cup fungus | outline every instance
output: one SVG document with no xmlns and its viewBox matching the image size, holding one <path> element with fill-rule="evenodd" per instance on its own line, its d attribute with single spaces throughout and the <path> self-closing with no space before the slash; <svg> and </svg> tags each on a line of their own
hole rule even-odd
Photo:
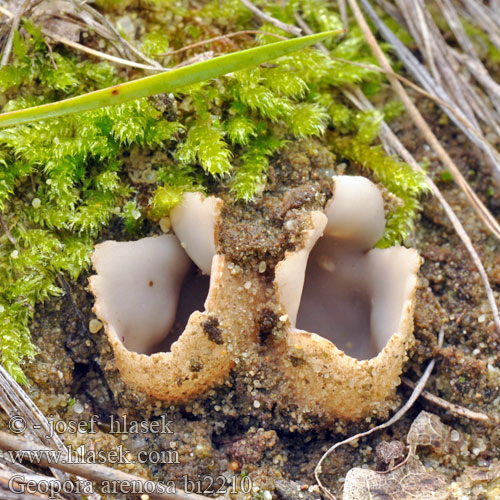
<svg viewBox="0 0 500 500">
<path fill-rule="evenodd" d="M 378 188 L 365 177 L 340 176 L 335 178 L 334 195 L 323 212 L 316 210 L 309 212 L 310 224 L 300 241 L 301 247 L 287 253 L 274 269 L 263 274 L 259 266 L 239 266 L 218 252 L 218 226 L 224 223 L 221 216 L 221 200 L 189 192 L 171 214 L 172 227 L 175 233 L 128 243 L 106 242 L 96 246 L 93 262 L 98 275 L 91 278 L 91 288 L 96 297 L 95 311 L 103 321 L 124 381 L 159 399 L 175 402 L 185 402 L 224 381 L 242 353 L 245 359 L 258 361 L 271 371 L 280 372 L 285 383 L 276 385 L 282 404 L 292 403 L 306 412 L 330 421 L 336 418 L 355 419 L 387 409 L 397 384 L 411 339 L 413 306 L 420 257 L 415 250 L 400 247 L 372 249 L 384 232 L 385 222 L 383 200 Z M 210 285 L 203 312 L 194 309 L 191 292 L 181 293 L 181 285 L 193 262 L 204 274 L 210 274 Z M 189 319 L 179 338 L 158 348 L 172 333 L 179 296 L 181 303 L 188 298 Z M 262 359 L 262 312 L 281 320 L 274 336 L 274 325 L 264 337 L 273 336 L 273 342 L 266 342 L 265 355 Z"/>
<path fill-rule="evenodd" d="M 193 261 L 204 273 L 211 274 L 211 287 L 205 302 L 206 311 L 210 309 L 218 292 L 223 259 L 215 255 L 215 233 L 220 201 L 213 197 L 204 198 L 201 194 L 190 193 L 184 196 L 183 203 L 172 213 L 172 225 L 176 235 L 170 234 L 127 242 L 107 241 L 96 246 L 92 259 L 97 275 L 90 277 L 90 288 L 96 298 L 94 310 L 103 322 L 122 377 L 125 382 L 157 398 L 175 402 L 187 399 L 203 391 L 225 377 L 234 363 L 225 353 L 224 325 L 214 314 L 199 311 L 191 304 L 192 296 L 180 297 L 183 283 L 188 275 Z M 190 311 L 189 319 L 178 339 L 170 339 L 168 352 L 152 352 L 168 340 L 173 328 L 180 298 L 181 308 Z"/>
<path fill-rule="evenodd" d="M 308 412 L 335 418 L 355 419 L 385 408 L 398 383 L 413 329 L 413 304 L 420 258 L 415 250 L 402 247 L 393 247 L 386 249 L 371 249 L 383 234 L 385 222 L 382 196 L 376 186 L 366 178 L 353 176 L 335 177 L 335 191 L 325 213 L 311 212 L 311 227 L 306 234 L 303 248 L 286 254 L 285 259 L 278 264 L 275 275 L 275 286 L 278 297 L 289 318 L 290 328 L 287 337 L 287 355 L 283 357 L 281 369 L 288 375 L 290 390 L 296 402 Z"/>
</svg>

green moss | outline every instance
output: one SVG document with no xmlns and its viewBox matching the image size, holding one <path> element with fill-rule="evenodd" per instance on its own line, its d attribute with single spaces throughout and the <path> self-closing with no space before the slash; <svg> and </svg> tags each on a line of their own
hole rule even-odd
<svg viewBox="0 0 500 500">
<path fill-rule="evenodd" d="M 3 364 L 20 381 L 25 381 L 20 365 L 24 357 L 32 357 L 34 353 L 30 338 L 28 326 L 38 304 L 51 296 L 63 294 L 57 283 L 57 276 L 62 273 L 75 280 L 88 265 L 94 239 L 132 192 L 121 172 L 120 154 L 132 144 L 163 146 L 180 127 L 178 123 L 166 121 L 148 100 L 142 100 L 116 107 L 7 129 L 0 130 L 0 211 L 12 236 L 12 242 L 3 231 L 0 238 L 0 343 Z M 32 26 L 26 25 L 31 36 L 24 40 L 16 36 L 15 63 L 0 73 L 0 84 L 12 97 L 4 107 L 5 111 L 24 107 L 36 102 L 43 102 L 109 85 L 117 81 L 112 67 L 106 64 L 81 61 L 71 54 L 54 51 L 55 68 L 39 33 Z M 37 98 L 27 93 L 37 95 L 42 89 L 44 93 Z"/>
<path fill-rule="evenodd" d="M 0 232 L 0 346 L 3 364 L 19 381 L 25 381 L 21 367 L 23 359 L 34 355 L 28 326 L 38 304 L 48 297 L 63 294 L 57 282 L 60 273 L 75 280 L 88 265 L 94 242 L 113 215 L 120 215 L 129 234 L 138 237 L 145 217 L 154 221 L 168 214 L 186 191 L 226 189 L 237 199 L 249 201 L 265 189 L 270 160 L 286 142 L 299 137 L 322 136 L 327 129 L 336 131 L 332 147 L 338 157 L 352 160 L 372 170 L 374 176 L 405 203 L 390 216 L 382 247 L 402 240 L 410 230 L 418 205 L 417 198 L 423 188 L 423 180 L 404 164 L 386 156 L 380 148 L 369 145 L 376 140 L 381 120 L 398 114 L 397 105 L 385 106 L 384 110 L 360 113 L 341 97 L 341 89 L 357 84 L 369 93 L 376 93 L 383 78 L 381 73 L 333 59 L 313 48 L 281 58 L 277 61 L 183 89 L 172 98 L 147 99 L 0 131 L 0 211 L 15 241 L 14 245 L 5 232 Z M 52 61 L 41 33 L 26 23 L 27 37 L 14 37 L 14 63 L 0 69 L 0 87 L 7 100 L 4 111 L 50 102 L 121 82 L 110 64 L 91 62 L 55 46 Z M 150 56 L 191 43 L 194 39 L 239 29 L 254 29 L 253 16 L 238 0 L 212 0 L 196 13 L 178 3 L 164 2 L 158 12 L 167 19 L 182 18 L 182 30 L 155 19 L 154 28 L 143 40 L 142 49 Z M 260 6 L 285 22 L 294 23 L 294 13 L 298 11 L 314 30 L 339 28 L 339 17 L 324 0 L 291 0 L 284 7 L 263 1 Z M 330 41 L 328 47 L 334 57 L 369 64 L 376 64 L 360 32 L 355 27 L 345 36 Z M 138 146 L 151 161 L 150 169 L 158 181 L 134 186 L 126 170 L 136 168 L 131 156 Z M 265 44 L 276 39 L 264 34 L 256 37 L 257 43 Z M 264 24 L 260 30 L 282 34 L 276 27 Z M 171 60 L 173 66 L 189 55 L 181 54 Z"/>
<path fill-rule="evenodd" d="M 143 41 L 142 48 L 143 53 L 149 56 L 155 56 L 167 52 L 170 44 L 167 36 L 164 32 L 154 31 L 146 35 Z"/>
<path fill-rule="evenodd" d="M 380 182 L 403 202 L 402 206 L 395 208 L 388 216 L 384 235 L 376 246 L 383 248 L 402 243 L 412 230 L 415 218 L 420 207 L 418 197 L 429 190 L 423 174 L 416 172 L 407 164 L 387 155 L 380 146 L 371 146 L 355 137 L 346 136 L 333 140 L 333 149 L 340 156 L 352 161 L 371 172 L 375 179 Z"/>
</svg>

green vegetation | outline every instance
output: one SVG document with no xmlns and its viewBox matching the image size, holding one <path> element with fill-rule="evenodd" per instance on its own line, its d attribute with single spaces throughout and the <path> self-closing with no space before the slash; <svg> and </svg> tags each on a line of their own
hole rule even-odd
<svg viewBox="0 0 500 500">
<path fill-rule="evenodd" d="M 375 177 L 404 202 L 391 215 L 382 246 L 402 241 L 411 227 L 424 181 L 406 165 L 386 156 L 374 143 L 382 118 L 392 118 L 401 108 L 391 103 L 381 110 L 363 114 L 353 109 L 342 96 L 341 89 L 357 84 L 368 95 L 376 95 L 383 76 L 378 72 L 334 59 L 314 48 L 308 48 L 267 64 L 238 71 L 211 81 L 199 81 L 158 99 L 144 98 L 106 107 L 0 130 L 0 213 L 10 234 L 0 229 L 0 344 L 2 362 L 18 381 L 26 382 L 21 366 L 24 358 L 35 355 L 28 327 L 38 304 L 48 297 L 63 294 L 58 280 L 61 275 L 73 280 L 88 266 L 93 244 L 112 217 L 119 217 L 133 238 L 140 235 L 143 219 L 158 220 L 179 202 L 184 192 L 195 190 L 210 191 L 214 185 L 229 191 L 238 199 L 250 201 L 265 188 L 267 168 L 284 143 L 297 137 L 325 136 L 338 157 L 370 169 Z M 122 83 L 124 78 L 108 63 L 89 61 L 56 45 L 52 57 L 39 30 L 25 22 L 26 36 L 15 36 L 13 64 L 0 69 L 0 89 L 6 97 L 2 103 L 5 112 L 53 102 Z M 150 56 L 212 36 L 240 29 L 253 29 L 252 16 L 238 0 L 211 0 L 198 12 L 161 5 L 162 17 L 171 12 L 183 19 L 182 35 L 163 25 L 160 17 L 141 45 Z M 294 12 L 299 12 L 315 31 L 339 29 L 340 21 L 324 0 L 291 0 L 284 9 L 272 3 L 268 12 L 285 22 L 294 23 Z M 353 28 L 345 38 L 338 37 L 325 42 L 332 56 L 361 63 L 376 64 L 359 31 Z M 244 47 L 277 41 L 264 33 L 243 41 Z M 271 25 L 262 25 L 262 32 L 287 35 Z M 193 54 L 187 53 L 168 60 L 172 66 Z M 131 175 L 135 167 L 141 171 L 142 178 Z M 209 35 L 207 25 L 196 20 L 201 17 L 212 27 Z"/>
</svg>

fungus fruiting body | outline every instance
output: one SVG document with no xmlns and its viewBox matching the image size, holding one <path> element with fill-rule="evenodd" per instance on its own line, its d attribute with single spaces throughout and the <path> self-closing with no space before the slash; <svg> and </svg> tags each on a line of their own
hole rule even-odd
<svg viewBox="0 0 500 500">
<path fill-rule="evenodd" d="M 335 178 L 335 193 L 325 213 L 315 212 L 311 213 L 311 226 L 302 249 L 289 253 L 277 267 L 275 284 L 278 295 L 290 319 L 290 328 L 286 340 L 289 354 L 282 359 L 282 368 L 290 380 L 290 391 L 294 393 L 298 401 L 313 413 L 351 419 L 360 417 L 385 407 L 398 382 L 413 330 L 413 304 L 420 258 L 415 250 L 398 247 L 386 249 L 370 249 L 383 234 L 385 222 L 383 201 L 379 190 L 367 178 L 343 176 Z M 300 308 L 297 299 L 290 300 L 290 274 L 295 276 L 296 289 L 291 290 L 296 297 L 300 296 Z"/>
<path fill-rule="evenodd" d="M 97 275 L 90 277 L 90 288 L 96 298 L 94 311 L 103 322 L 122 377 L 126 383 L 158 399 L 174 402 L 185 402 L 224 380 L 234 365 L 235 351 L 233 344 L 242 350 L 257 338 L 248 335 L 247 325 L 251 324 L 256 298 L 243 285 L 248 281 L 243 274 L 233 273 L 224 256 L 216 254 L 214 241 L 220 203 L 217 198 L 188 193 L 172 215 L 172 224 L 175 234 L 146 238 L 133 242 L 105 242 L 96 246 L 92 259 Z M 181 297 L 183 281 L 189 273 L 193 261 L 204 272 L 210 274 L 210 287 L 204 303 L 204 311 L 195 310 L 192 305 L 193 296 Z M 176 317 L 178 302 L 187 310 L 191 304 L 190 314 L 177 339 L 169 339 Z M 169 347 L 166 351 L 157 350 L 161 345 Z"/>
<path fill-rule="evenodd" d="M 96 313 L 104 322 L 123 380 L 155 397 L 172 402 L 185 402 L 224 381 L 242 352 L 262 356 L 258 346 L 266 343 L 264 367 L 281 372 L 282 383 L 277 389 L 284 404 L 300 405 L 304 412 L 331 418 L 356 419 L 386 408 L 397 384 L 411 339 L 413 304 L 420 258 L 415 250 L 397 247 L 382 250 L 372 248 L 381 237 L 385 228 L 384 205 L 379 189 L 366 178 L 351 176 L 335 177 L 334 194 L 324 211 L 312 210 L 297 249 L 285 252 L 284 257 L 266 277 L 260 270 L 263 266 L 240 266 L 219 252 L 218 240 L 222 200 L 193 193 L 186 194 L 181 205 L 172 210 L 171 219 L 175 235 L 165 235 L 128 243 L 106 242 L 96 247 L 93 262 L 98 274 L 91 279 L 91 288 L 96 296 Z M 211 279 L 203 311 L 192 310 L 186 325 L 181 325 L 179 337 L 160 347 L 172 330 L 179 301 L 187 311 L 192 304 L 191 292 L 181 293 L 182 284 L 193 263 Z M 267 328 L 267 319 L 280 317 L 280 335 L 269 342 L 276 320 Z"/>
</svg>

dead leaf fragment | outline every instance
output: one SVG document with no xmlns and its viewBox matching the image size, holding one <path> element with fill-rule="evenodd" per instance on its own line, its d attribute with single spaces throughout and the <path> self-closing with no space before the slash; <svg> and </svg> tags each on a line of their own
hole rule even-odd
<svg viewBox="0 0 500 500">
<path fill-rule="evenodd" d="M 445 476 L 433 470 L 425 468 L 417 457 L 412 456 L 405 465 L 387 474 L 381 474 L 369 469 L 355 468 L 350 470 L 345 479 L 343 500 L 446 500 L 450 497 Z"/>
<path fill-rule="evenodd" d="M 407 436 L 407 442 L 413 452 L 416 450 L 417 446 L 430 446 L 436 450 L 443 448 L 444 443 L 447 441 L 450 431 L 449 427 L 443 424 L 438 416 L 424 411 L 421 411 L 417 417 L 413 422 Z"/>
</svg>

